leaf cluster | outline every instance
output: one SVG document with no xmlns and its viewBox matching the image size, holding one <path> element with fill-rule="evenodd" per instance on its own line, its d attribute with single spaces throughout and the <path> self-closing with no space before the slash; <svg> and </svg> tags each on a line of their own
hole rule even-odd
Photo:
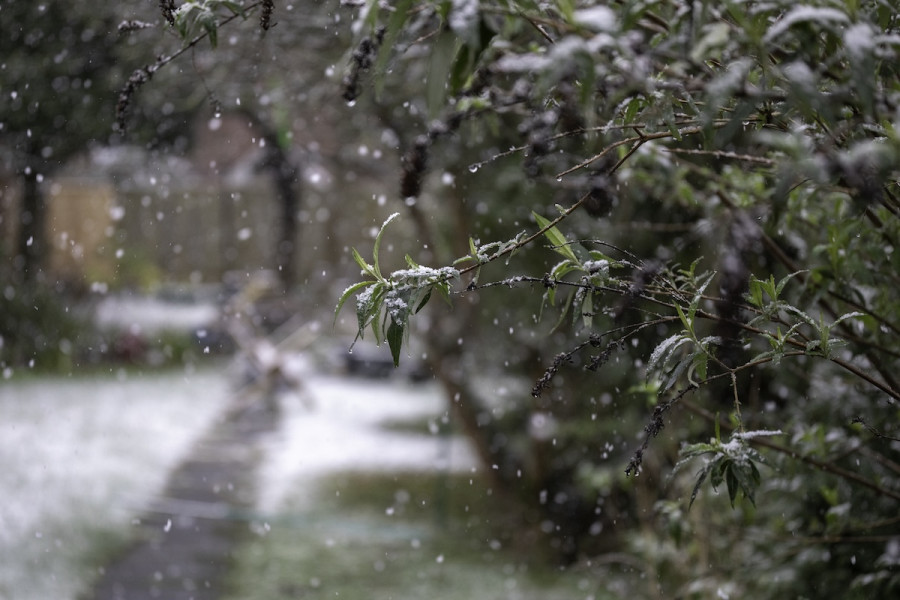
<svg viewBox="0 0 900 600">
<path fill-rule="evenodd" d="M 242 4 L 233 0 L 193 0 L 184 3 L 176 9 L 173 15 L 174 19 L 174 26 L 179 35 L 186 44 L 200 34 L 205 34 L 208 38 L 213 49 L 217 46 L 220 14 L 226 14 L 230 16 L 246 16 Z"/>
<path fill-rule="evenodd" d="M 386 228 L 400 213 L 393 213 L 383 224 L 375 238 L 371 263 L 367 262 L 356 249 L 352 249 L 354 259 L 368 279 L 355 283 L 344 290 L 339 299 L 335 311 L 335 320 L 348 299 L 355 294 L 358 330 L 357 339 L 363 338 L 365 331 L 370 327 L 378 344 L 387 340 L 395 367 L 399 365 L 402 345 L 408 340 L 410 317 L 423 309 L 435 291 L 449 303 L 451 283 L 459 278 L 459 271 L 453 267 L 435 269 L 417 264 L 410 256 L 406 255 L 407 269 L 394 271 L 386 276 L 382 274 L 379 253 L 381 242 Z"/>
<path fill-rule="evenodd" d="M 757 464 L 767 465 L 767 461 L 758 451 L 748 445 L 747 440 L 754 437 L 780 435 L 781 431 L 756 431 L 749 433 L 735 433 L 728 442 L 722 443 L 718 426 L 716 436 L 707 443 L 688 444 L 683 447 L 680 453 L 680 459 L 673 469 L 673 475 L 697 457 L 707 457 L 703 466 L 698 473 L 690 498 L 689 506 L 693 505 L 703 484 L 708 478 L 712 488 L 715 492 L 725 482 L 731 505 L 733 508 L 739 493 L 755 505 L 755 494 L 761 483 L 761 477 Z"/>
</svg>

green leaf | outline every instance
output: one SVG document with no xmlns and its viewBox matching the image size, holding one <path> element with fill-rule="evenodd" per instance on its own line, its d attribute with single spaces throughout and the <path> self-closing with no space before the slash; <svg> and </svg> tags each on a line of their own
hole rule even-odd
<svg viewBox="0 0 900 600">
<path fill-rule="evenodd" d="M 728 460 L 724 455 L 720 455 L 711 461 L 712 467 L 710 471 L 710 484 L 714 490 L 718 490 L 719 487 L 723 482 L 725 478 L 725 471 L 727 466 Z"/>
<path fill-rule="evenodd" d="M 725 480 L 732 509 L 734 505 L 737 494 L 740 489 L 740 485 L 736 473 L 735 463 L 732 461 L 728 461 L 724 469 Z"/>
<path fill-rule="evenodd" d="M 695 354 L 692 361 L 692 371 L 697 374 L 701 382 L 707 378 L 708 360 L 709 356 L 707 352 L 703 351 Z M 689 373 L 690 378 L 691 373 Z"/>
<path fill-rule="evenodd" d="M 774 295 L 772 300 L 777 300 L 786 284 L 795 277 L 809 271 L 803 270 L 799 270 L 788 275 L 781 279 L 775 287 L 774 291 Z"/>
<path fill-rule="evenodd" d="M 230 10 L 233 14 L 242 16 L 246 16 L 243 7 L 237 2 L 230 0 L 218 0 L 218 4 L 225 7 Z"/>
<path fill-rule="evenodd" d="M 565 19 L 567 23 L 574 23 L 574 10 L 575 6 L 573 0 L 557 0 L 557 4 L 560 11 Z"/>
<path fill-rule="evenodd" d="M 793 314 L 794 314 L 800 318 L 806 323 L 812 326 L 818 331 L 822 331 L 822 324 L 817 322 L 809 315 L 798 308 L 790 305 L 783 305 L 784 310 Z"/>
<path fill-rule="evenodd" d="M 452 300 L 450 296 L 450 284 L 446 282 L 436 285 L 433 289 L 437 290 L 439 294 L 449 306 L 452 306 Z"/>
<path fill-rule="evenodd" d="M 431 299 L 432 292 L 435 287 L 440 288 L 440 284 L 428 289 L 421 301 L 413 312 L 417 314 L 427 303 Z"/>
<path fill-rule="evenodd" d="M 373 282 L 372 291 L 367 295 L 362 293 L 357 299 L 358 336 L 362 338 L 366 328 L 371 324 L 377 341 L 381 338 L 378 329 L 375 325 L 375 319 L 380 311 L 386 291 L 386 285 L 382 282 Z"/>
<path fill-rule="evenodd" d="M 686 331 L 693 335 L 693 324 L 688 319 L 680 305 L 676 304 L 675 307 L 678 316 L 680 320 Z"/>
<path fill-rule="evenodd" d="M 381 228 L 376 236 L 373 248 L 374 276 L 379 279 L 384 279 L 381 274 L 379 262 L 379 252 L 381 241 L 387 225 L 400 215 L 395 212 L 388 217 L 383 223 Z"/>
<path fill-rule="evenodd" d="M 689 307 L 689 311 L 686 319 L 691 323 L 691 327 L 687 327 L 692 333 L 693 331 L 692 323 L 693 324 L 696 312 L 698 309 L 703 293 L 710 283 L 715 275 L 714 271 L 713 273 L 709 273 L 698 287 L 694 297 Z"/>
<path fill-rule="evenodd" d="M 384 87 L 384 72 L 391 55 L 395 51 L 397 44 L 397 39 L 402 29 L 408 18 L 410 9 L 412 5 L 412 0 L 399 0 L 399 2 L 395 5 L 384 34 L 383 41 L 379 49 L 378 55 L 374 68 L 374 72 L 379 75 L 376 81 L 376 96 L 380 97 Z M 376 2 L 373 1 L 373 5 L 370 9 L 370 15 L 377 15 L 378 11 L 375 8 Z"/>
<path fill-rule="evenodd" d="M 700 455 L 718 452 L 718 447 L 708 443 L 698 443 L 694 444 L 688 444 L 681 450 L 680 455 L 686 459 L 693 458 Z"/>
<path fill-rule="evenodd" d="M 355 248 L 351 248 L 353 258 L 363 271 L 368 274 L 372 277 L 376 279 L 381 279 L 376 273 L 374 267 L 366 262 L 360 254 Z"/>
<path fill-rule="evenodd" d="M 584 300 L 581 307 L 581 315 L 583 320 L 583 324 L 586 329 L 590 329 L 593 324 L 593 295 L 590 291 L 584 294 Z"/>
<path fill-rule="evenodd" d="M 391 351 L 394 366 L 399 367 L 400 354 L 404 335 L 404 327 L 392 319 L 391 321 L 386 334 L 386 338 Z"/>
<path fill-rule="evenodd" d="M 578 269 L 582 266 L 576 262 L 573 262 L 570 258 L 559 263 L 551 270 L 550 277 L 554 280 L 561 280 L 569 273 Z"/>
<path fill-rule="evenodd" d="M 669 373 L 667 377 L 660 383 L 659 393 L 662 393 L 668 390 L 677 382 L 679 378 L 693 363 L 693 354 L 683 357 Z"/>
<path fill-rule="evenodd" d="M 845 320 L 853 318 L 863 318 L 869 316 L 864 313 L 857 311 L 846 313 L 840 316 L 829 326 L 829 330 L 833 329 L 836 326 Z"/>
<path fill-rule="evenodd" d="M 636 117 L 638 113 L 646 104 L 645 100 L 639 96 L 635 96 L 628 100 L 623 115 L 623 122 L 626 124 L 631 124 L 636 122 Z"/>
<path fill-rule="evenodd" d="M 746 296 L 748 301 L 754 306 L 758 308 L 763 308 L 763 300 L 762 296 L 763 292 L 761 282 L 756 278 L 751 276 L 749 283 L 749 291 Z"/>
<path fill-rule="evenodd" d="M 648 361 L 647 368 L 648 377 L 653 372 L 664 368 L 670 357 L 679 346 L 686 342 L 690 342 L 690 339 L 681 334 L 675 334 L 664 340 L 654 349 Z"/>
<path fill-rule="evenodd" d="M 700 489 L 702 485 L 706 479 L 710 471 L 714 466 L 710 463 L 700 472 L 698 476 L 694 486 L 690 497 L 689 508 L 691 508 L 696 498 L 699 494 Z"/>
<path fill-rule="evenodd" d="M 560 232 L 556 226 L 552 226 L 549 220 L 535 212 L 531 212 L 541 230 L 545 230 L 544 235 L 550 242 L 555 251 L 565 257 L 577 263 L 579 262 L 574 252 L 570 246 L 565 236 Z"/>
<path fill-rule="evenodd" d="M 348 287 L 341 295 L 335 310 L 334 323 L 336 321 L 340 311 L 345 303 L 349 298 L 352 295 L 361 289 L 375 283 L 375 281 L 362 281 Z"/>
<path fill-rule="evenodd" d="M 434 43 L 429 64 L 427 79 L 426 99 L 429 115 L 434 118 L 440 114 L 446 103 L 451 77 L 451 69 L 460 47 L 459 38 L 452 32 L 448 30 L 442 32 Z"/>
</svg>

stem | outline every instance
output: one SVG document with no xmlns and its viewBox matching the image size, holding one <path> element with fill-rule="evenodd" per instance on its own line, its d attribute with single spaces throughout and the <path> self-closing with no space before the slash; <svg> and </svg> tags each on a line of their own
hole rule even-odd
<svg viewBox="0 0 900 600">
<path fill-rule="evenodd" d="M 739 426 L 739 432 L 743 433 L 744 429 L 743 420 L 741 412 L 741 404 L 738 392 L 736 372 L 733 369 L 729 371 L 733 393 L 733 401 L 735 412 Z"/>
<path fill-rule="evenodd" d="M 819 460 L 809 456 L 799 455 L 791 449 L 785 446 L 771 442 L 762 438 L 753 438 L 750 443 L 790 456 L 821 470 L 838 476 L 867 488 L 881 495 L 900 501 L 900 493 L 889 489 L 884 488 L 852 471 L 847 470 L 830 463 Z"/>
<path fill-rule="evenodd" d="M 612 150 L 620 146 L 628 144 L 642 144 L 648 141 L 674 137 L 671 131 L 648 133 L 641 133 L 636 136 L 617 141 L 605 148 L 598 154 L 568 169 L 557 174 L 556 177 L 561 178 L 573 172 L 586 167 L 607 155 Z M 692 135 L 704 132 L 702 127 L 688 127 L 677 131 L 680 136 Z"/>
</svg>

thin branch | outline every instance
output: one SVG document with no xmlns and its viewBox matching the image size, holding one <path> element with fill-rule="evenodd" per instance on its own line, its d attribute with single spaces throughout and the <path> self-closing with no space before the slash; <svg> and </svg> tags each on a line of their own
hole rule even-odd
<svg viewBox="0 0 900 600">
<path fill-rule="evenodd" d="M 879 438 L 900 442 L 900 438 L 890 436 L 882 433 L 878 430 L 872 426 L 867 423 L 862 417 L 857 416 L 850 422 L 853 424 L 860 424 L 872 434 Z"/>
<path fill-rule="evenodd" d="M 619 146 L 638 143 L 642 144 L 648 141 L 674 137 L 672 131 L 664 131 L 666 132 L 645 133 L 615 142 L 597 154 L 586 160 L 557 174 L 556 177 L 561 178 L 573 172 L 584 168 L 603 158 L 611 151 Z M 703 127 L 688 127 L 677 131 L 680 136 L 695 135 L 704 131 Z"/>
<path fill-rule="evenodd" d="M 640 130 L 646 126 L 642 124 L 625 124 L 621 125 L 608 125 L 586 128 L 578 128 L 556 134 L 548 138 L 548 141 L 556 141 L 570 137 L 590 133 L 604 133 L 612 131 L 631 129 Z M 473 163 L 468 166 L 469 171 L 474 172 L 488 164 L 497 160 L 529 149 L 531 146 L 529 144 L 512 147 L 505 151 L 497 153 L 487 159 Z"/>
<path fill-rule="evenodd" d="M 831 535 L 833 536 L 808 537 L 790 540 L 805 544 L 826 544 L 849 543 L 855 544 L 862 543 L 872 543 L 883 544 L 888 542 L 900 540 L 900 535 L 855 536 L 847 536 Z"/>
<path fill-rule="evenodd" d="M 519 15 L 531 24 L 534 29 L 550 44 L 555 44 L 555 42 L 545 30 L 537 23 L 535 19 L 521 11 L 519 11 Z"/>
<path fill-rule="evenodd" d="M 892 399 L 896 401 L 900 399 L 900 393 L 889 385 L 874 378 L 861 369 L 850 363 L 842 359 L 836 358 L 830 358 L 829 360 L 836 364 L 885 393 Z"/>
<path fill-rule="evenodd" d="M 763 438 L 756 437 L 749 441 L 754 444 L 789 456 L 797 459 L 818 469 L 838 476 L 867 488 L 881 495 L 900 501 L 900 492 L 885 488 L 859 475 L 855 472 L 844 469 L 831 463 L 819 460 L 810 456 L 802 455 L 797 454 L 794 450 L 788 447 L 773 443 Z"/>
<path fill-rule="evenodd" d="M 717 158 L 731 159 L 746 162 L 752 162 L 768 166 L 774 166 L 776 161 L 766 158 L 752 155 L 740 154 L 728 151 L 716 151 L 695 149 L 677 148 L 669 148 L 667 147 L 663 149 L 670 153 L 679 154 L 694 155 L 711 156 Z"/>
</svg>

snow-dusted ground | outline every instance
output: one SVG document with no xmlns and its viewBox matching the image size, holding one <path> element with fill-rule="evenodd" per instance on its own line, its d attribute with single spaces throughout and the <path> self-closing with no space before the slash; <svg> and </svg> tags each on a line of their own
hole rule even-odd
<svg viewBox="0 0 900 600">
<path fill-rule="evenodd" d="M 95 323 L 102 328 L 115 328 L 128 330 L 134 333 L 151 333 L 163 330 L 190 331 L 212 325 L 219 317 L 219 309 L 213 302 L 168 302 L 154 298 L 123 296 L 108 296 L 98 303 L 94 312 Z"/>
<path fill-rule="evenodd" d="M 0 599 L 72 599 L 80 583 L 91 575 L 83 572 L 82 556 L 103 548 L 103 539 L 126 535 L 133 516 L 129 510 L 131 503 L 159 492 L 168 471 L 187 451 L 192 440 L 219 415 L 229 398 L 226 382 L 218 372 L 203 371 L 196 373 L 169 373 L 144 377 L 74 378 L 2 382 L 0 388 L 0 557 Z"/>
<path fill-rule="evenodd" d="M 458 436 L 450 437 L 439 433 L 447 417 L 445 400 L 437 384 L 412 384 L 399 381 L 352 379 L 320 375 L 306 378 L 304 393 L 311 399 L 310 406 L 291 396 L 283 398 L 284 419 L 281 430 L 269 441 L 268 458 L 260 472 L 260 507 L 262 511 L 279 511 L 286 495 L 304 487 L 301 483 L 314 483 L 315 477 L 338 470 L 386 470 L 390 469 L 419 470 L 470 470 L 476 468 L 477 460 L 467 440 Z M 420 433 L 406 433 L 378 427 L 382 423 L 418 419 L 429 426 Z"/>
<path fill-rule="evenodd" d="M 210 426 L 230 401 L 229 379 L 222 370 L 206 370 L 191 374 L 175 373 L 120 378 L 66 378 L 28 381 L 7 381 L 0 384 L 0 573 L 0 600 L 72 600 L 94 574 L 86 570 L 85 556 L 102 550 L 110 539 L 123 540 L 139 512 L 164 485 L 168 471 L 189 451 L 191 442 Z M 289 494 L 296 511 L 296 489 L 312 489 L 318 476 L 343 469 L 473 469 L 476 461 L 466 442 L 436 433 L 445 409 L 437 386 L 391 381 L 351 380 L 309 372 L 304 374 L 306 403 L 290 393 L 282 399 L 284 422 L 266 445 L 267 454 L 260 469 L 260 512 L 281 512 Z M 432 419 L 432 434 L 391 431 L 378 427 L 383 420 Z"/>
</svg>

